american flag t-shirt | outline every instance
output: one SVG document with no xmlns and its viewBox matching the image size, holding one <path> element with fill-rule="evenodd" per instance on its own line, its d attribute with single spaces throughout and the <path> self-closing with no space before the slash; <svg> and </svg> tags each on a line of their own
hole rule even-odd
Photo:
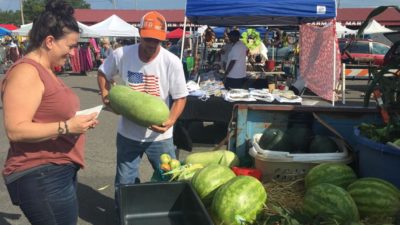
<svg viewBox="0 0 400 225">
<path fill-rule="evenodd" d="M 136 72 L 128 71 L 127 73 L 128 81 L 128 85 L 134 90 L 147 93 L 156 96 L 160 96 L 159 85 L 159 80 L 157 76 L 153 75 L 148 75 L 144 74 L 141 72 Z"/>
</svg>

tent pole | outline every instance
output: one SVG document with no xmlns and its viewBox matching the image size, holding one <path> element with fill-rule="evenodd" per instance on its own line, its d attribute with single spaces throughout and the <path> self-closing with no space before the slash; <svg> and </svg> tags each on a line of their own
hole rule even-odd
<svg viewBox="0 0 400 225">
<path fill-rule="evenodd" d="M 184 49 L 185 40 L 186 28 L 187 18 L 185 15 L 184 20 L 184 24 L 183 28 L 182 41 L 181 46 L 180 59 L 182 62 Z"/>
<path fill-rule="evenodd" d="M 346 65 L 344 62 L 342 65 L 342 102 L 344 105 L 346 101 L 345 96 L 346 85 L 346 81 L 345 77 L 346 79 L 345 73 L 346 69 Z"/>
<path fill-rule="evenodd" d="M 336 35 L 337 34 L 333 35 L 333 41 L 334 39 L 333 48 L 333 82 L 332 103 L 333 108 L 335 105 L 335 101 L 336 85 L 336 54 Z M 332 22 L 332 26 L 334 30 L 335 28 Z M 336 33 L 336 29 L 335 32 Z"/>
</svg>

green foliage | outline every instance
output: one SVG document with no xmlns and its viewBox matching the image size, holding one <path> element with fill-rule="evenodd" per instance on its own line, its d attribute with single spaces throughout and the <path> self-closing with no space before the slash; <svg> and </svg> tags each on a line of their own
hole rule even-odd
<svg viewBox="0 0 400 225">
<path fill-rule="evenodd" d="M 361 123 L 358 128 L 359 128 L 360 132 L 361 135 L 376 142 L 382 143 L 385 144 L 388 142 L 395 142 L 400 136 L 400 121 L 396 121 L 398 122 L 391 122 L 386 125 L 378 125 L 366 123 Z"/>
<path fill-rule="evenodd" d="M 23 2 L 23 6 L 24 16 L 25 23 L 31 23 L 36 16 L 41 12 L 44 10 L 44 5 L 45 7 L 46 1 L 44 0 L 27 0 Z"/>
<path fill-rule="evenodd" d="M 20 10 L 19 12 L 19 10 L 14 12 L 14 11 L 9 10 L 5 11 L 2 11 L 0 8 L 0 19 L 1 23 L 8 24 L 12 24 L 17 25 L 21 24 Z"/>
</svg>

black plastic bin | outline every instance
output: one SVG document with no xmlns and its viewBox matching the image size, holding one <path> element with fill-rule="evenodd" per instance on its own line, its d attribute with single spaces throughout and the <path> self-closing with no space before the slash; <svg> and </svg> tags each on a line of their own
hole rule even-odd
<svg viewBox="0 0 400 225">
<path fill-rule="evenodd" d="M 214 225 L 203 204 L 189 183 L 183 182 L 156 182 L 152 183 L 149 183 L 126 185 L 120 187 L 120 216 L 122 225 Z"/>
</svg>

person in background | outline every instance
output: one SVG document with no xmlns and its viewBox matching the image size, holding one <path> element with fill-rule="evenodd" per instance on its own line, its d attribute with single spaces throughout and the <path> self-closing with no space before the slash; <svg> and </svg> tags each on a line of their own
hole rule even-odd
<svg viewBox="0 0 400 225">
<path fill-rule="evenodd" d="M 3 42 L 1 43 L 0 44 L 0 73 L 2 74 L 4 73 L 6 69 L 5 65 L 7 61 L 7 53 L 6 44 L 7 43 Z"/>
<path fill-rule="evenodd" d="M 110 42 L 108 38 L 105 38 L 101 40 L 101 44 L 100 59 L 98 66 L 99 66 L 103 63 L 106 58 L 112 54 L 113 49 Z M 109 83 L 111 85 L 116 85 L 116 81 L 113 79 L 111 79 Z M 112 88 L 110 87 L 112 86 L 108 87 L 106 88 L 108 89 Z M 101 91 L 99 91 L 99 95 L 101 95 Z"/>
<path fill-rule="evenodd" d="M 19 60 L 9 69 L 2 82 L 1 89 L 1 96 L 3 104 L 3 115 L 5 130 L 10 143 L 7 158 L 4 165 L 3 175 L 12 203 L 19 206 L 31 224 L 36 225 L 44 225 L 77 224 L 78 213 L 77 184 L 77 171 L 84 166 L 84 155 L 85 133 L 98 124 L 95 113 L 88 115 L 74 116 L 79 109 L 79 99 L 65 83 L 54 74 L 53 68 L 64 64 L 68 56 L 77 45 L 80 30 L 73 15 L 74 11 L 70 5 L 61 0 L 54 0 L 47 3 L 44 10 L 34 20 L 29 36 L 30 43 L 25 56 Z"/>
<path fill-rule="evenodd" d="M 224 79 L 224 85 L 226 89 L 239 88 L 243 88 L 247 80 L 246 75 L 246 64 L 247 48 L 240 39 L 240 33 L 237 29 L 229 32 L 229 39 L 232 44 L 231 50 L 229 51 L 227 61 L 227 67 L 225 68 Z"/>
<path fill-rule="evenodd" d="M 8 49 L 7 56 L 8 60 L 12 60 L 10 61 L 15 62 L 20 58 L 20 54 L 18 45 L 13 42 L 15 41 L 11 41 L 8 47 L 9 47 Z"/>
<path fill-rule="evenodd" d="M 172 135 L 173 133 L 173 126 L 184 109 L 188 92 L 186 85 L 182 63 L 178 57 L 161 46 L 161 42 L 166 39 L 166 20 L 161 14 L 155 11 L 151 11 L 144 15 L 141 20 L 140 27 L 140 43 L 119 48 L 113 51 L 112 55 L 106 58 L 104 62 L 100 67 L 98 71 L 98 83 L 104 104 L 109 104 L 108 96 L 109 90 L 107 85 L 114 75 L 119 74 L 125 84 L 135 90 L 144 92 L 158 97 L 164 101 L 170 108 L 170 115 L 168 119 L 161 124 L 155 124 L 149 127 L 143 127 L 128 119 L 121 115 L 116 139 L 117 151 L 117 164 L 115 180 L 115 200 L 118 211 L 119 189 L 120 185 L 127 184 L 140 183 L 139 174 L 139 167 L 143 154 L 146 154 L 154 170 L 158 170 L 160 162 L 160 155 L 164 153 L 170 154 L 172 158 L 176 158 Z"/>
<path fill-rule="evenodd" d="M 221 67 L 225 69 L 227 65 L 227 61 L 229 53 L 232 47 L 232 44 L 229 39 L 229 29 L 225 29 L 227 30 L 224 33 L 224 44 L 221 49 L 220 51 L 221 57 Z"/>
<path fill-rule="evenodd" d="M 165 49 L 170 50 L 168 49 L 172 46 L 172 42 L 171 41 L 167 41 L 165 44 Z"/>
<path fill-rule="evenodd" d="M 101 59 L 101 63 L 103 62 L 105 58 L 106 58 L 110 55 L 111 55 L 113 50 L 111 46 L 110 42 L 108 38 L 105 38 L 101 40 L 101 49 L 100 53 Z"/>
</svg>

